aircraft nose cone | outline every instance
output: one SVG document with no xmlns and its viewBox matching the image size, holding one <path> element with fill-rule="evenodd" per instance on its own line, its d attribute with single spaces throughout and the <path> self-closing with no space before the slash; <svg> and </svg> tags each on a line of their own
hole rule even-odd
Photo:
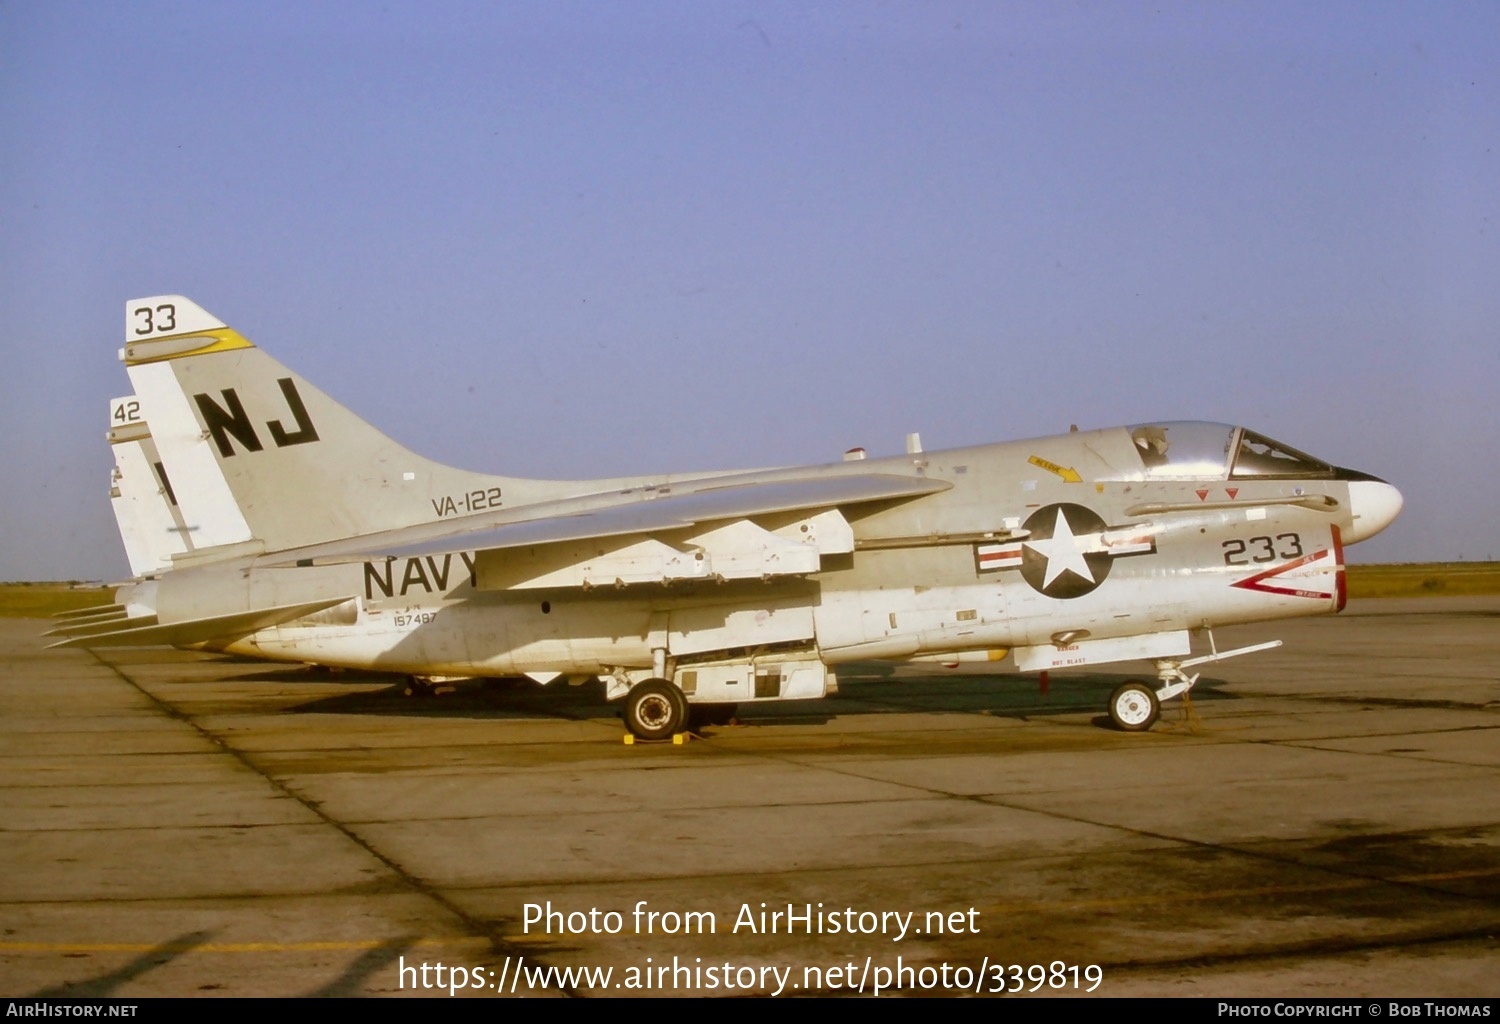
<svg viewBox="0 0 1500 1024">
<path fill-rule="evenodd" d="M 1369 479 L 1351 481 L 1348 486 L 1352 523 L 1350 530 L 1343 537 L 1344 543 L 1355 543 L 1376 535 L 1396 519 L 1403 507 L 1404 501 L 1398 489 L 1384 481 Z"/>
</svg>

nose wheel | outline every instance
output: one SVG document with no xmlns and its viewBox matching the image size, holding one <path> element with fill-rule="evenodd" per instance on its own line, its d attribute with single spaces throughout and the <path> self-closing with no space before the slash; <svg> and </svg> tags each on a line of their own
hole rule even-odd
<svg viewBox="0 0 1500 1024">
<path fill-rule="evenodd" d="M 1133 732 L 1149 730 L 1159 717 L 1160 707 L 1156 692 L 1143 682 L 1131 680 L 1116 688 L 1109 701 L 1108 712 L 1112 723 L 1122 731 Z"/>
<path fill-rule="evenodd" d="M 1182 696 L 1186 705 L 1189 692 L 1198 681 L 1199 674 L 1188 675 L 1183 669 L 1282 646 L 1278 640 L 1226 651 L 1218 651 L 1214 645 L 1212 630 L 1207 630 L 1212 653 L 1184 660 L 1169 658 L 1155 660 L 1160 686 L 1154 688 L 1142 680 L 1129 680 L 1114 690 L 1109 700 L 1108 714 L 1115 727 L 1126 732 L 1145 732 L 1158 720 L 1161 702 Z M 1191 721 L 1193 717 L 1189 706 L 1188 715 Z"/>
</svg>

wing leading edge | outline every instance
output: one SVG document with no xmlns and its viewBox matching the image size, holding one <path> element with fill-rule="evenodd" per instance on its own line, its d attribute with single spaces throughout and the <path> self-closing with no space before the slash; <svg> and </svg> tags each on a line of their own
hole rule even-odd
<svg viewBox="0 0 1500 1024">
<path fill-rule="evenodd" d="M 528 506 L 401 529 L 279 553 L 272 564 L 327 564 L 381 557 L 409 557 L 489 551 L 691 529 L 706 523 L 918 497 L 951 489 L 949 482 L 887 474 L 844 474 L 761 482 L 692 481 L 693 491 L 665 494 L 649 489 L 618 496 L 593 496 Z"/>
</svg>

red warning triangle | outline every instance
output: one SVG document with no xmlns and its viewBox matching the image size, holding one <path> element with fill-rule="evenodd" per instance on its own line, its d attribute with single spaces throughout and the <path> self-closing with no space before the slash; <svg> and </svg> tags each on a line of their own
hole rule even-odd
<svg viewBox="0 0 1500 1024">
<path fill-rule="evenodd" d="M 1239 488 L 1226 488 L 1226 492 L 1231 500 L 1236 499 Z"/>
<path fill-rule="evenodd" d="M 1205 500 L 1210 492 L 1206 489 L 1200 489 L 1195 492 L 1199 496 L 1200 500 Z"/>
<path fill-rule="evenodd" d="M 1343 592 L 1344 584 L 1342 554 L 1336 526 L 1334 528 L 1333 547 L 1308 554 L 1288 563 L 1265 570 L 1250 577 L 1230 583 L 1232 587 L 1272 594 L 1324 600 L 1338 599 Z M 1329 557 L 1333 553 L 1332 565 L 1324 571 L 1331 572 L 1335 577 L 1333 594 L 1294 585 L 1280 585 L 1287 582 L 1276 577 Z"/>
</svg>

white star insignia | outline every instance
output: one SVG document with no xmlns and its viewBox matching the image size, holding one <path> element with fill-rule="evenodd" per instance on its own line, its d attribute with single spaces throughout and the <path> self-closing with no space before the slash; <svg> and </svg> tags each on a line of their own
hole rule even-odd
<svg viewBox="0 0 1500 1024">
<path fill-rule="evenodd" d="M 1050 587 L 1053 582 L 1065 572 L 1071 571 L 1091 583 L 1097 583 L 1084 558 L 1084 545 L 1076 538 L 1063 510 L 1058 508 L 1051 539 L 1026 542 L 1046 559 L 1047 564 L 1043 588 Z"/>
</svg>

